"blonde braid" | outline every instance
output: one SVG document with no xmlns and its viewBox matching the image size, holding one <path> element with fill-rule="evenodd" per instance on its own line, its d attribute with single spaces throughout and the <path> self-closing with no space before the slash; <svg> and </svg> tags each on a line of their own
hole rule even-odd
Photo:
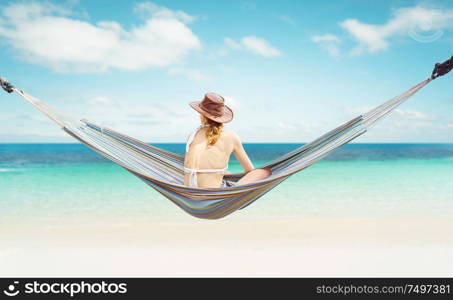
<svg viewBox="0 0 453 300">
<path fill-rule="evenodd" d="M 203 116 L 203 124 L 207 126 L 206 132 L 206 136 L 208 140 L 208 145 L 212 146 L 216 143 L 220 136 L 224 125 L 221 123 L 216 122 Z"/>
</svg>

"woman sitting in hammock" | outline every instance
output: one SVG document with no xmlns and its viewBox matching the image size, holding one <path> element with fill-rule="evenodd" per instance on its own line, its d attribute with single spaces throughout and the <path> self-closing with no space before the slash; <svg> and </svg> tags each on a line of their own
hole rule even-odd
<svg viewBox="0 0 453 300">
<path fill-rule="evenodd" d="M 269 168 L 255 169 L 253 165 L 245 151 L 239 138 L 233 131 L 224 129 L 224 123 L 230 122 L 233 118 L 233 113 L 231 109 L 224 104 L 224 98 L 218 94 L 212 93 L 207 93 L 202 101 L 190 102 L 190 106 L 200 114 L 201 125 L 188 137 L 184 164 L 185 174 L 184 182 L 186 186 L 195 187 L 210 188 L 227 187 L 234 184 L 223 180 L 224 173 L 228 173 L 228 162 L 232 152 L 245 170 L 246 174 L 236 184 L 245 184 L 264 179 L 272 174 Z"/>
</svg>

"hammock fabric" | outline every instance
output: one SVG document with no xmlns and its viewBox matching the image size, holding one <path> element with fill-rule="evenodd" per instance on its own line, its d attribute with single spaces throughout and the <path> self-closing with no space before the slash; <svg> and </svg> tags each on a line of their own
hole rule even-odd
<svg viewBox="0 0 453 300">
<path fill-rule="evenodd" d="M 189 214 L 196 217 L 206 219 L 219 219 L 247 206 L 259 198 L 293 174 L 302 170 L 312 165 L 343 145 L 363 134 L 379 120 L 388 114 L 435 78 L 438 77 L 433 75 L 402 94 L 353 119 L 330 131 L 311 142 L 263 166 L 271 169 L 272 175 L 266 179 L 252 183 L 224 188 L 194 188 L 185 186 L 183 182 L 184 174 L 183 167 L 184 157 L 147 144 L 108 128 L 103 127 L 84 119 L 79 121 L 66 116 L 58 112 L 48 104 L 6 83 L 2 81 L 2 85 L 8 92 L 15 92 L 59 125 L 65 132 L 100 154 L 138 177 Z M 238 181 L 244 174 L 225 174 L 225 179 L 234 182 Z"/>
</svg>

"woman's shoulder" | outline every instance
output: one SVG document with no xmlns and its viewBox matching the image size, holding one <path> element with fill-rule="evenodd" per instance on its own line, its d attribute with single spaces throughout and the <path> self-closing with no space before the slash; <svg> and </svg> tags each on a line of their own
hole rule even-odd
<svg viewBox="0 0 453 300">
<path fill-rule="evenodd" d="M 227 129 L 223 129 L 222 132 L 225 136 L 238 136 L 233 130 Z"/>
<path fill-rule="evenodd" d="M 238 134 L 232 130 L 226 129 L 225 128 L 222 132 L 222 133 L 226 139 L 233 141 L 238 141 L 240 140 Z"/>
</svg>

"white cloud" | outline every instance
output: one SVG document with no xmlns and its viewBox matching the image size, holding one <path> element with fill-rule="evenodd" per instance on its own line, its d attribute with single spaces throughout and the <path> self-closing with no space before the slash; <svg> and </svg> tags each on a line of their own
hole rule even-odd
<svg viewBox="0 0 453 300">
<path fill-rule="evenodd" d="M 106 97 L 104 95 L 92 97 L 100 101 L 89 107 L 75 104 L 81 101 L 74 101 L 73 105 L 66 107 L 66 109 L 71 109 L 71 115 L 87 119 L 97 124 L 108 127 L 143 141 L 151 141 L 172 142 L 184 140 L 186 131 L 199 122 L 198 115 L 187 103 L 176 105 L 165 99 L 154 98 L 145 100 L 136 98 L 134 104 L 123 102 L 119 99 Z M 103 99 L 109 99 L 112 101 L 106 100 L 107 103 L 113 103 L 113 105 L 102 105 Z M 186 99 L 188 102 L 196 99 Z"/>
<path fill-rule="evenodd" d="M 433 121 L 438 119 L 439 117 L 436 115 L 410 109 L 404 109 L 396 108 L 391 114 L 395 115 L 401 119 L 410 120 L 429 121 Z M 348 115 L 358 115 L 363 114 L 375 108 L 374 106 L 359 106 L 357 107 L 348 107 L 344 109 Z"/>
<path fill-rule="evenodd" d="M 255 36 L 249 36 L 242 38 L 241 41 L 244 47 L 250 51 L 260 55 L 269 57 L 276 56 L 280 56 L 281 52 L 268 43 L 266 40 L 259 38 Z"/>
<path fill-rule="evenodd" d="M 439 116 L 412 109 L 403 109 L 397 108 L 381 121 L 377 123 L 373 129 L 374 132 L 383 136 L 402 135 L 408 134 L 411 135 L 427 135 L 437 131 L 439 132 L 445 129 L 446 125 Z M 365 113 L 374 108 L 370 106 L 364 106 L 360 107 L 351 107 L 345 109 L 349 116 L 356 116 Z"/>
<path fill-rule="evenodd" d="M 288 130 L 295 130 L 297 127 L 295 125 L 288 123 L 280 121 L 280 122 L 277 123 L 277 126 L 282 129 L 286 130 L 290 129 Z"/>
<path fill-rule="evenodd" d="M 117 104 L 115 101 L 107 97 L 103 96 L 95 96 L 87 100 L 88 104 L 92 106 L 104 106 L 102 107 L 109 106 L 116 106 Z"/>
<path fill-rule="evenodd" d="M 350 53 L 356 55 L 365 52 L 371 53 L 388 49 L 391 38 L 397 36 L 405 36 L 410 37 L 420 42 L 429 42 L 438 39 L 443 33 L 442 29 L 453 27 L 453 10 L 448 10 L 432 9 L 420 6 L 404 8 L 397 9 L 390 20 L 386 23 L 381 25 L 369 24 L 364 23 L 356 19 L 345 19 L 340 25 L 358 42 L 358 46 Z"/>
<path fill-rule="evenodd" d="M 226 105 L 230 107 L 234 110 L 237 109 L 242 108 L 242 103 L 240 102 L 235 98 L 228 96 L 224 96 L 225 102 Z"/>
<path fill-rule="evenodd" d="M 320 42 L 339 42 L 340 40 L 337 36 L 330 34 L 326 34 L 322 35 L 316 35 L 312 37 L 312 40 L 317 43 Z"/>
<path fill-rule="evenodd" d="M 431 121 L 439 119 L 437 118 L 439 117 L 433 114 L 429 114 L 422 112 L 414 110 L 406 109 L 397 109 L 393 112 L 398 115 L 405 118 L 410 119 L 422 120 Z"/>
<path fill-rule="evenodd" d="M 135 12 L 142 14 L 145 18 L 154 17 L 166 18 L 177 19 L 184 23 L 189 23 L 195 21 L 196 18 L 182 11 L 173 11 L 167 8 L 159 6 L 151 2 L 144 2 L 136 5 L 134 9 Z"/>
<path fill-rule="evenodd" d="M 357 142 L 435 142 L 446 142 L 451 141 L 453 124 L 443 116 L 413 109 L 397 108 L 374 125 L 368 133 L 359 138 Z M 342 119 L 350 119 L 366 112 L 373 108 L 372 106 L 353 107 L 345 108 L 346 116 Z M 449 129 L 449 123 L 451 127 Z"/>
<path fill-rule="evenodd" d="M 281 52 L 270 44 L 270 43 L 263 39 L 255 36 L 246 36 L 241 39 L 239 43 L 228 37 L 224 39 L 225 44 L 230 48 L 234 50 L 238 50 L 245 49 L 251 52 L 259 55 L 268 57 L 279 56 L 281 55 Z"/>
<path fill-rule="evenodd" d="M 0 21 L 0 35 L 8 45 L 14 48 L 21 58 L 27 61 L 48 67 L 59 72 L 100 72 L 113 68 L 127 70 L 138 70 L 156 67 L 168 66 L 179 62 L 192 51 L 201 49 L 201 43 L 199 39 L 186 24 L 195 19 L 182 11 L 174 11 L 149 2 L 137 4 L 135 11 L 148 14 L 143 24 L 128 31 L 124 29 L 121 24 L 114 21 L 104 21 L 94 24 L 74 18 L 71 12 L 61 7 L 46 3 L 34 2 L 19 2 L 8 5 L 1 10 Z"/>
<path fill-rule="evenodd" d="M 330 34 L 326 34 L 322 35 L 316 35 L 311 37 L 312 41 L 318 44 L 324 49 L 332 56 L 337 56 L 341 53 L 340 52 L 337 44 L 341 42 L 340 38 L 334 35 Z"/>
<path fill-rule="evenodd" d="M 239 43 L 230 38 L 226 37 L 224 40 L 225 44 L 231 48 L 232 49 L 237 50 L 242 49 L 242 45 Z"/>
<path fill-rule="evenodd" d="M 344 109 L 347 114 L 350 115 L 357 115 L 368 112 L 374 108 L 373 106 L 356 106 L 354 107 L 347 107 Z"/>
</svg>

